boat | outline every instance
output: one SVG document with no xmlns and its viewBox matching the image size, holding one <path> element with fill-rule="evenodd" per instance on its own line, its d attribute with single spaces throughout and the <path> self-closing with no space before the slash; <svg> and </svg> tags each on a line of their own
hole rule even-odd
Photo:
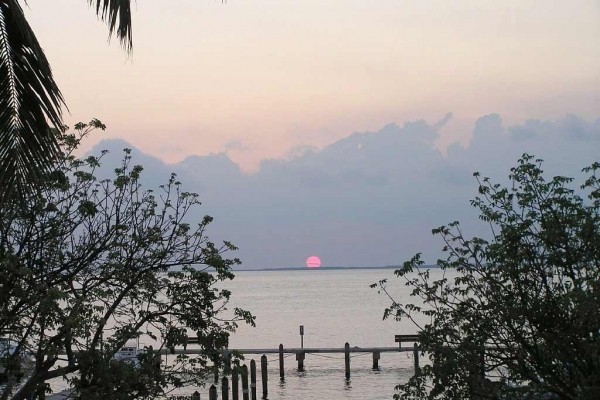
<svg viewBox="0 0 600 400">
<path fill-rule="evenodd" d="M 130 364 L 134 366 L 138 366 L 140 362 L 138 356 L 146 352 L 143 348 L 140 348 L 136 345 L 126 345 L 121 348 L 116 352 L 112 358 L 113 360 L 118 361 L 124 362 Z"/>
</svg>

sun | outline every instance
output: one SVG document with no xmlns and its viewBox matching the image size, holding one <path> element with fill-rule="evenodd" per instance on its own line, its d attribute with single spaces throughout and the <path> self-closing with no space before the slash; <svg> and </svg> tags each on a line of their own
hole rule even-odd
<svg viewBox="0 0 600 400">
<path fill-rule="evenodd" d="M 306 264 L 307 268 L 319 268 L 321 265 L 321 261 L 319 257 L 317 256 L 311 256 L 306 259 Z"/>
</svg>

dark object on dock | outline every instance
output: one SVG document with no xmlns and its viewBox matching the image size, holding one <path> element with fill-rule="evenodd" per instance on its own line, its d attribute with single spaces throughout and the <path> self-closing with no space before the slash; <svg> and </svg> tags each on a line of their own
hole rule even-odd
<svg viewBox="0 0 600 400">
<path fill-rule="evenodd" d="M 419 335 L 417 334 L 406 334 L 404 335 L 395 335 L 395 343 L 399 343 L 399 347 L 402 348 L 402 343 L 405 342 L 419 342 Z"/>
<path fill-rule="evenodd" d="M 200 392 L 196 391 L 192 394 L 191 399 L 192 400 L 201 400 Z"/>
</svg>

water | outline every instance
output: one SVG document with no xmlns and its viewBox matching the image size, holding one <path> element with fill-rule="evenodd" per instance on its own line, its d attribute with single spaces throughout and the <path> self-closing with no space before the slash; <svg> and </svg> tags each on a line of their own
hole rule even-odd
<svg viewBox="0 0 600 400">
<path fill-rule="evenodd" d="M 234 280 L 226 284 L 232 292 L 232 306 L 238 306 L 250 310 L 256 317 L 256 328 L 243 326 L 232 336 L 230 348 L 276 348 L 281 342 L 286 347 L 300 347 L 299 324 L 304 326 L 304 347 L 343 347 L 345 342 L 362 347 L 375 346 L 394 346 L 394 334 L 415 332 L 412 326 L 402 326 L 394 321 L 382 321 L 383 309 L 390 304 L 390 300 L 368 286 L 383 278 L 388 278 L 393 293 L 405 292 L 406 288 L 400 281 L 393 277 L 393 270 L 363 270 L 316 270 L 237 272 Z"/>
<path fill-rule="evenodd" d="M 257 328 L 241 327 L 231 338 L 230 348 L 277 348 L 280 343 L 287 347 L 300 347 L 299 325 L 304 325 L 304 347 L 331 347 L 342 348 L 347 341 L 353 347 L 395 347 L 394 334 L 415 333 L 417 329 L 407 322 L 400 323 L 393 320 L 382 321 L 383 309 L 390 304 L 390 300 L 368 285 L 388 277 L 391 291 L 399 296 L 398 301 L 407 299 L 407 289 L 400 280 L 393 277 L 393 270 L 364 270 L 317 270 L 238 272 L 235 279 L 226 286 L 232 290 L 232 305 L 250 310 L 256 317 Z M 298 372 L 296 358 L 292 355 L 285 358 L 286 376 L 285 383 L 279 384 L 278 355 L 268 355 L 269 383 L 269 400 L 288 399 L 320 400 L 325 399 L 359 399 L 363 400 L 392 399 L 395 385 L 407 380 L 413 373 L 412 353 L 382 353 L 379 363 L 380 371 L 372 371 L 372 353 L 351 353 L 351 381 L 346 383 L 344 372 L 344 354 L 306 354 L 305 372 Z M 247 362 L 254 357 L 260 369 L 260 356 L 247 355 Z M 261 396 L 262 390 L 258 371 L 257 393 Z M 208 388 L 201 389 L 202 398 L 208 398 Z"/>
<path fill-rule="evenodd" d="M 390 291 L 400 303 L 408 301 L 408 289 L 400 279 L 394 277 L 392 269 L 330 270 L 313 270 L 291 271 L 248 271 L 236 272 L 236 277 L 224 286 L 232 291 L 230 310 L 237 306 L 250 311 L 256 316 L 256 328 L 244 325 L 231 337 L 230 348 L 277 348 L 281 342 L 287 349 L 300 347 L 299 325 L 304 325 L 304 347 L 328 347 L 343 348 L 346 341 L 353 347 L 395 347 L 394 334 L 414 334 L 418 329 L 410 323 L 382 319 L 384 309 L 391 304 L 391 300 L 368 286 L 384 278 L 388 278 Z M 391 399 L 396 385 L 407 381 L 414 371 L 412 352 L 398 353 L 381 353 L 378 371 L 372 371 L 372 353 L 351 353 L 351 380 L 346 382 L 344 370 L 344 354 L 307 354 L 304 362 L 305 372 L 298 372 L 294 354 L 285 357 L 285 382 L 279 382 L 278 354 L 268 355 L 268 400 L 293 399 L 312 400 L 335 399 L 355 399 L 368 400 Z M 262 388 L 260 380 L 260 355 L 246 355 L 247 366 L 253 357 L 257 363 L 257 396 L 262 397 Z M 201 388 L 186 388 L 172 393 L 172 395 L 191 395 L 195 389 L 199 391 L 203 399 L 208 399 L 208 386 Z M 55 392 L 66 388 L 62 380 L 52 383 Z M 442 271 L 431 270 L 432 279 Z"/>
</svg>

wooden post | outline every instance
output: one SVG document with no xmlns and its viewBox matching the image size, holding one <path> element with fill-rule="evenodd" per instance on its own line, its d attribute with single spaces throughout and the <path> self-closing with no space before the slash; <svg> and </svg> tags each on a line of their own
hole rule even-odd
<svg viewBox="0 0 600 400">
<path fill-rule="evenodd" d="M 345 345 L 345 374 L 346 380 L 350 380 L 350 351 L 349 353 L 350 346 L 348 342 L 346 342 Z"/>
<path fill-rule="evenodd" d="M 304 365 L 305 353 L 303 352 L 299 352 L 297 353 L 296 354 L 296 359 L 298 362 L 298 371 L 304 371 Z"/>
<path fill-rule="evenodd" d="M 249 400 L 248 376 L 248 369 L 246 365 L 245 364 L 242 368 L 242 390 L 243 400 Z"/>
<path fill-rule="evenodd" d="M 209 393 L 209 400 L 217 400 L 217 389 L 215 385 L 214 384 L 210 386 Z"/>
<path fill-rule="evenodd" d="M 279 365 L 280 379 L 281 381 L 285 380 L 284 365 L 284 361 L 283 344 L 280 344 L 279 347 Z"/>
<path fill-rule="evenodd" d="M 266 355 L 262 355 L 261 360 L 261 375 L 263 399 L 267 399 L 268 389 L 267 383 L 268 379 L 267 372 L 267 357 Z"/>
<path fill-rule="evenodd" d="M 414 359 L 414 365 L 415 375 L 418 375 L 420 371 L 419 364 L 419 352 L 417 343 L 414 343 L 413 353 Z"/>
<path fill-rule="evenodd" d="M 225 376 L 231 373 L 231 361 L 232 355 L 229 350 L 230 349 L 225 348 L 223 352 L 224 362 L 224 368 L 223 372 Z"/>
<path fill-rule="evenodd" d="M 196 391 L 192 394 L 191 399 L 192 400 L 201 400 L 200 393 L 197 391 Z"/>
<path fill-rule="evenodd" d="M 251 380 L 250 384 L 251 394 L 251 399 L 253 400 L 257 400 L 256 379 L 256 363 L 254 359 L 252 359 L 250 365 L 250 372 Z"/>
<path fill-rule="evenodd" d="M 216 386 L 219 382 L 219 372 L 218 367 L 215 366 L 214 369 L 214 383 Z"/>
<path fill-rule="evenodd" d="M 480 368 L 479 373 L 482 380 L 482 381 L 485 380 L 485 347 L 481 347 L 480 352 L 480 358 L 479 362 Z"/>
<path fill-rule="evenodd" d="M 227 377 L 223 377 L 222 380 L 222 400 L 229 400 L 229 381 Z"/>
<path fill-rule="evenodd" d="M 379 369 L 378 362 L 380 358 L 380 352 L 376 351 L 374 352 L 373 353 L 373 365 L 372 369 L 374 370 L 378 370 Z"/>
<path fill-rule="evenodd" d="M 232 400 L 239 400 L 239 381 L 238 374 L 237 370 L 233 370 L 231 379 L 232 393 Z"/>
</svg>

